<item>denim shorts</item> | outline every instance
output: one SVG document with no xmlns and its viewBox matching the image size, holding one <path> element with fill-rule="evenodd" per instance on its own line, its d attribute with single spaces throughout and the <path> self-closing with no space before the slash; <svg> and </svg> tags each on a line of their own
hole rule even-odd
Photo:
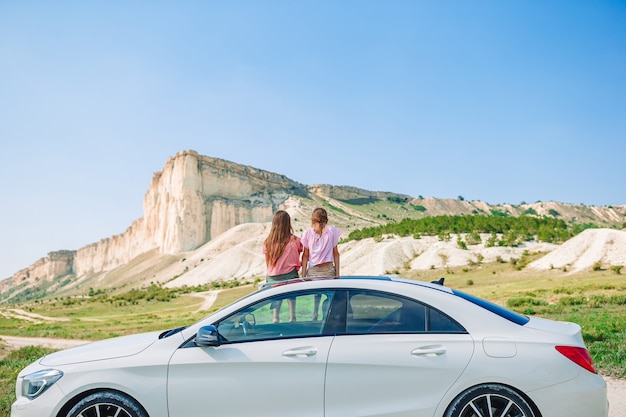
<svg viewBox="0 0 626 417">
<path fill-rule="evenodd" d="M 296 269 L 284 274 L 273 276 L 267 276 L 266 278 L 266 282 L 273 282 L 282 281 L 290 279 L 294 279 L 299 277 L 298 271 L 299 270 Z"/>
</svg>

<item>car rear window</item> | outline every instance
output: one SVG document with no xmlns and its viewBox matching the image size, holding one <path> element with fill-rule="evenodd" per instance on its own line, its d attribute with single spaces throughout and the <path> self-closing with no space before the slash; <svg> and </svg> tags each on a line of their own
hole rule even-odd
<svg viewBox="0 0 626 417">
<path fill-rule="evenodd" d="M 453 290 L 454 294 L 474 304 L 486 309 L 491 312 L 499 316 L 512 322 L 522 326 L 529 322 L 530 320 L 527 316 L 514 312 L 496 304 L 480 298 L 457 290 Z"/>
</svg>

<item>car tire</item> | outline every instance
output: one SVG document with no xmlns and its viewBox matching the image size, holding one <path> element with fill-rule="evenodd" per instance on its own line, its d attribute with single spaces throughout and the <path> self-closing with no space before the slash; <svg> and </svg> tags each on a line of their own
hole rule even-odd
<svg viewBox="0 0 626 417">
<path fill-rule="evenodd" d="M 143 409 L 135 400 L 119 392 L 107 391 L 100 391 L 89 395 L 81 400 L 71 408 L 66 417 L 115 417 L 149 417 Z"/>
<path fill-rule="evenodd" d="M 504 417 L 508 416 L 531 417 L 536 417 L 535 413 L 526 400 L 514 390 L 508 387 L 497 384 L 486 384 L 473 387 L 465 391 L 455 398 L 446 411 L 445 417 L 458 417 L 491 416 Z"/>
</svg>

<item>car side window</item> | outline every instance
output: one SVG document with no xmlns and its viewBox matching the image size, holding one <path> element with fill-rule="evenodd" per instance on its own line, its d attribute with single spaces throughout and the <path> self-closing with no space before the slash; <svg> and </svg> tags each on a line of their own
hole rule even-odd
<svg viewBox="0 0 626 417">
<path fill-rule="evenodd" d="M 414 300 L 390 294 L 370 291 L 350 291 L 347 310 L 346 329 L 347 334 L 401 333 L 446 332 L 456 333 L 465 331 L 461 326 L 444 314 L 433 308 Z"/>
<path fill-rule="evenodd" d="M 428 308 L 428 332 L 447 333 L 465 333 L 466 331 L 463 327 L 446 315 L 437 310 L 433 308 Z"/>
<path fill-rule="evenodd" d="M 328 315 L 328 310 L 332 299 L 333 291 L 313 291 L 293 293 L 274 297 L 258 302 L 228 317 L 216 324 L 223 343 L 266 340 L 286 338 L 318 336 L 322 334 Z M 290 311 L 292 305 L 295 313 L 293 318 Z"/>
</svg>

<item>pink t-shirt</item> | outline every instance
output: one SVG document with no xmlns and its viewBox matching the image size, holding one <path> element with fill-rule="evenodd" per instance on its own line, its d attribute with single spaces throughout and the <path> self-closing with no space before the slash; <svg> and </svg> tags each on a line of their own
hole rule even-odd
<svg viewBox="0 0 626 417">
<path fill-rule="evenodd" d="M 302 245 L 309 250 L 309 264 L 313 266 L 334 261 L 333 254 L 333 249 L 338 243 L 342 231 L 336 227 L 327 225 L 324 230 L 321 236 L 317 234 L 313 228 L 306 229 L 302 236 Z"/>
<path fill-rule="evenodd" d="M 275 276 L 285 274 L 294 270 L 294 269 L 299 270 L 301 266 L 300 257 L 303 247 L 301 240 L 296 236 L 292 235 L 290 240 L 283 250 L 276 263 L 273 267 L 267 266 L 267 276 Z M 267 254 L 267 249 L 264 244 L 262 253 Z"/>
</svg>

